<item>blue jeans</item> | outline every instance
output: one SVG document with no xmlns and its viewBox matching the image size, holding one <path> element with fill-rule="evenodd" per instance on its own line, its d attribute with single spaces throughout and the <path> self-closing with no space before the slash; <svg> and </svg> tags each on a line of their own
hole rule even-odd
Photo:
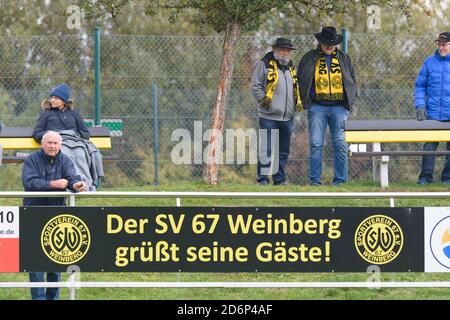
<svg viewBox="0 0 450 320">
<path fill-rule="evenodd" d="M 419 176 L 419 181 L 429 183 L 433 182 L 433 176 L 435 164 L 435 156 L 422 156 L 422 163 L 421 172 Z M 441 181 L 446 182 L 450 182 L 450 156 L 447 155 L 444 166 L 441 176 Z M 426 142 L 423 149 L 425 151 L 436 151 L 438 147 L 439 143 L 437 142 Z M 450 142 L 446 142 L 447 151 L 450 151 Z"/>
<path fill-rule="evenodd" d="M 322 164 L 322 158 L 324 139 L 327 125 L 329 126 L 333 147 L 334 154 L 333 159 L 334 173 L 333 184 L 338 184 L 346 182 L 348 178 L 348 146 L 345 141 L 344 132 L 344 121 L 348 119 L 349 112 L 346 108 L 340 105 L 331 107 L 314 104 L 308 110 L 309 135 L 310 139 L 310 180 L 311 184 L 321 184 Z"/>
<path fill-rule="evenodd" d="M 59 300 L 59 288 L 31 288 L 31 292 L 32 300 Z M 30 282 L 59 282 L 61 279 L 61 273 L 48 273 L 45 281 L 45 272 L 30 272 L 29 275 Z"/>
<path fill-rule="evenodd" d="M 280 184 L 286 180 L 286 178 L 284 169 L 287 162 L 290 149 L 290 141 L 293 129 L 293 119 L 286 121 L 271 120 L 263 118 L 259 118 L 259 125 L 260 129 L 267 129 L 267 142 L 264 147 L 260 145 L 257 170 L 258 180 L 259 183 L 264 182 L 269 182 L 268 175 L 268 171 L 271 165 L 270 161 L 261 162 L 261 153 L 265 157 L 270 158 L 272 154 L 272 134 L 271 129 L 278 129 L 278 141 L 274 141 L 274 144 L 278 144 L 278 169 L 276 173 L 272 174 L 273 184 Z M 260 143 L 261 141 L 261 134 L 260 136 Z M 265 148 L 267 150 L 260 150 Z M 276 168 L 274 165 L 274 172 Z"/>
</svg>

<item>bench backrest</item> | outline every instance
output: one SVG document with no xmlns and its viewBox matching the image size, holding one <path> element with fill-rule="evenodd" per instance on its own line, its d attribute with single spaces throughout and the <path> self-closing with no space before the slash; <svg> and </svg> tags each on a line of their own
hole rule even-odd
<svg viewBox="0 0 450 320">
<path fill-rule="evenodd" d="M 412 120 L 347 120 L 345 123 L 345 139 L 347 143 L 362 143 L 379 142 L 383 143 L 390 142 L 443 142 L 450 141 L 450 122 L 443 122 L 431 120 L 422 121 Z"/>
<path fill-rule="evenodd" d="M 3 149 L 36 149 L 40 148 L 40 144 L 38 143 L 32 138 L 33 128 L 29 127 L 4 127 L 0 133 L 0 145 L 2 145 Z M 87 129 L 89 130 L 91 136 L 90 141 L 94 143 L 98 149 L 107 149 L 111 148 L 111 141 L 110 132 L 108 128 L 102 127 L 91 127 Z"/>
</svg>

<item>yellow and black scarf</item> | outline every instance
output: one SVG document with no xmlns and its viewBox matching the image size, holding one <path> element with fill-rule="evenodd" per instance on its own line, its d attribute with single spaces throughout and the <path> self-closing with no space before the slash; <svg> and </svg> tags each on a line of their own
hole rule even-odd
<svg viewBox="0 0 450 320">
<path fill-rule="evenodd" d="M 332 58 L 331 62 L 330 71 L 328 71 L 327 65 L 324 57 L 324 53 L 320 51 L 319 57 L 317 60 L 315 68 L 315 85 L 316 97 L 317 101 L 330 100 L 344 100 L 343 81 L 342 76 L 342 72 L 337 55 L 337 49 L 335 49 L 332 54 Z"/>
<path fill-rule="evenodd" d="M 268 110 L 270 109 L 274 92 L 278 82 L 278 66 L 272 51 L 263 56 L 262 62 L 263 60 L 268 71 L 267 75 L 266 94 L 262 101 L 261 100 L 260 105 Z M 297 113 L 303 110 L 298 83 L 298 79 L 297 77 L 295 68 L 291 60 L 287 66 L 289 69 L 291 76 L 293 80 L 293 86 L 295 106 Z"/>
</svg>

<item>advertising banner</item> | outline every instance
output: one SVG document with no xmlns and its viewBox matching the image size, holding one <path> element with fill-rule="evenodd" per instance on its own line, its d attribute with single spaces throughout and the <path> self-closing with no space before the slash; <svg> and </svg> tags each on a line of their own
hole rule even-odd
<svg viewBox="0 0 450 320">
<path fill-rule="evenodd" d="M 20 256 L 19 271 L 65 271 L 69 265 L 77 265 L 82 272 L 337 272 L 365 272 L 369 266 L 376 265 L 384 272 L 424 272 L 424 208 L 368 208 L 264 207 L 260 208 L 248 207 L 80 207 L 29 207 L 20 209 Z"/>
<path fill-rule="evenodd" d="M 19 207 L 0 207 L 0 272 L 18 272 L 19 270 Z"/>
</svg>

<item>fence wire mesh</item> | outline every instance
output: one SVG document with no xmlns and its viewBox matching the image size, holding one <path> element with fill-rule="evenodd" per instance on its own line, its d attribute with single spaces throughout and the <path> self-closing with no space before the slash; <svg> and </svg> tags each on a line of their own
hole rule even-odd
<svg viewBox="0 0 450 320">
<path fill-rule="evenodd" d="M 221 67 L 223 37 L 215 36 L 203 37 L 102 35 L 101 43 L 101 119 L 121 119 L 123 124 L 122 134 L 112 138 L 112 150 L 103 151 L 103 155 L 116 155 L 120 160 L 105 164 L 104 186 L 124 186 L 134 184 L 151 184 L 155 183 L 156 149 L 159 183 L 201 180 L 203 164 L 177 165 L 172 161 L 171 152 L 178 141 L 172 141 L 171 136 L 175 129 L 186 129 L 194 137 L 194 122 L 201 121 L 203 132 L 208 129 Z M 84 118 L 94 119 L 94 65 L 93 36 L 76 36 L 0 37 L 0 121 L 7 126 L 34 126 L 40 109 L 40 102 L 47 97 L 49 89 L 59 82 L 67 82 L 72 88 L 71 98 Z M 434 52 L 432 39 L 426 37 L 350 34 L 348 40 L 348 51 L 356 70 L 360 93 L 350 119 L 414 119 L 413 95 L 414 82 L 423 60 Z M 242 37 L 239 43 L 225 124 L 225 128 L 257 128 L 256 104 L 251 92 L 251 77 L 254 64 L 269 50 L 274 38 Z M 304 112 L 296 116 L 290 155 L 286 170 L 289 181 L 296 184 L 308 184 L 309 143 L 306 116 Z M 420 157 L 393 157 L 390 164 L 390 181 L 415 181 L 420 167 Z M 256 177 L 256 164 L 222 164 L 220 178 L 224 182 L 253 183 Z M 350 181 L 368 182 L 372 180 L 372 159 L 368 158 L 349 158 Z M 298 63 L 302 55 L 316 46 L 313 35 L 289 35 L 297 49 L 292 56 L 294 63 Z M 328 133 L 324 149 L 324 163 L 323 182 L 330 183 L 333 175 L 332 146 Z M 1 170 L 3 189 L 18 188 L 13 180 L 5 177 L 17 176 L 20 185 L 20 165 L 6 165 Z M 420 144 L 383 145 L 383 149 L 412 150 L 422 149 Z M 155 124 L 158 124 L 158 142 L 155 138 Z M 437 169 L 442 168 L 442 156 L 437 162 Z"/>
</svg>

